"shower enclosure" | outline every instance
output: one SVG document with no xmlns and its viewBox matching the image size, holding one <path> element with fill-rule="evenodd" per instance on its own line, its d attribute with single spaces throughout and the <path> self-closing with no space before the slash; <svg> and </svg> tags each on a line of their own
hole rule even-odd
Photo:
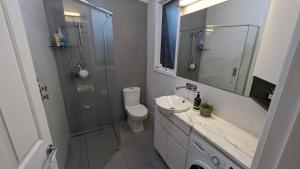
<svg viewBox="0 0 300 169">
<path fill-rule="evenodd" d="M 119 132 L 118 123 L 120 119 L 121 107 L 121 96 L 116 77 L 115 62 L 113 55 L 113 31 L 112 24 L 113 14 L 105 9 L 96 6 L 85 1 L 77 0 L 44 0 L 45 10 L 46 10 L 49 27 L 52 35 L 59 27 L 67 38 L 67 48 L 52 47 L 56 60 L 64 99 L 71 137 L 67 157 L 65 164 L 65 169 L 97 169 L 104 168 L 106 164 L 119 146 Z"/>
</svg>

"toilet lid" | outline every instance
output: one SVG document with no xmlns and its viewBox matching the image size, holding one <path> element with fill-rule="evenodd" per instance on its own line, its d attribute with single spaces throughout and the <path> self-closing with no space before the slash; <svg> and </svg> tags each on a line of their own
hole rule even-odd
<svg viewBox="0 0 300 169">
<path fill-rule="evenodd" d="M 140 104 L 139 105 L 133 106 L 126 106 L 127 111 L 131 116 L 136 117 L 143 117 L 147 116 L 148 111 L 147 110 L 147 109 L 144 105 Z"/>
</svg>

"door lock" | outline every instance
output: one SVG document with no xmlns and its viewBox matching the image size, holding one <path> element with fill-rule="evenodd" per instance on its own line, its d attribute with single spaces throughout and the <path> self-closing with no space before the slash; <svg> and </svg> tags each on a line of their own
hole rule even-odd
<svg viewBox="0 0 300 169">
<path fill-rule="evenodd" d="M 56 156 L 57 152 L 57 146 L 56 148 L 53 144 L 49 144 L 46 150 L 46 155 L 50 158 L 50 162 L 51 164 L 54 160 Z"/>
</svg>

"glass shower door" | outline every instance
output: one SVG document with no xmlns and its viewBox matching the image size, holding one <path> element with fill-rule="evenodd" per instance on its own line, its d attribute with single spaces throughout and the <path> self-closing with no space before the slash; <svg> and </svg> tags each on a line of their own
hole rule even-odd
<svg viewBox="0 0 300 169">
<path fill-rule="evenodd" d="M 115 61 L 113 53 L 113 37 L 112 16 L 109 11 L 93 5 L 87 1 L 79 0 L 44 0 L 44 6 L 46 11 L 49 28 L 51 36 L 60 29 L 67 39 L 67 48 L 53 47 L 55 57 L 63 95 L 67 118 L 71 135 L 67 156 L 65 163 L 65 169 L 99 169 L 104 168 L 107 163 L 119 147 L 119 122 L 121 117 L 122 107 L 122 97 L 120 88 L 117 81 Z"/>
<path fill-rule="evenodd" d="M 74 61 L 73 65 L 79 72 L 80 67 L 87 70 L 89 73 L 87 78 L 81 78 L 79 75 L 76 80 L 78 97 L 83 124 L 83 131 L 88 132 L 86 131 L 96 130 L 112 123 L 112 118 L 111 113 L 109 107 L 109 88 L 106 61 L 106 49 L 105 45 L 106 41 L 104 34 L 108 18 L 102 13 L 91 8 L 90 13 L 90 20 L 86 20 L 81 22 L 81 28 L 78 33 L 78 27 L 73 33 L 75 38 L 78 39 L 78 35 L 81 34 L 82 46 L 82 53 L 80 50 L 79 44 L 77 50 L 71 50 L 71 55 Z"/>
<path fill-rule="evenodd" d="M 118 124 L 119 120 L 118 116 L 121 111 L 117 110 L 113 105 L 117 101 L 121 99 L 117 91 L 119 91 L 115 74 L 115 63 L 113 55 L 113 40 L 112 15 L 106 13 L 96 8 L 72 1 L 72 5 L 67 3 L 63 5 L 67 8 L 76 6 L 81 16 L 76 18 L 66 16 L 67 25 L 70 47 L 71 63 L 74 69 L 74 81 L 76 88 L 78 107 L 80 114 L 80 119 L 74 119 L 81 122 L 82 128 L 74 133 L 72 138 L 68 156 L 69 160 L 66 169 L 95 169 L 104 168 L 107 162 L 108 162 L 119 146 L 119 133 Z"/>
<path fill-rule="evenodd" d="M 236 87 L 237 82 L 244 51 L 246 40 L 247 40 L 248 26 L 219 26 L 206 28 L 205 35 L 205 42 L 204 47 L 205 49 L 202 53 L 200 66 L 199 77 L 199 82 L 211 85 L 215 87 L 223 89 L 229 91 L 234 92 Z"/>
</svg>

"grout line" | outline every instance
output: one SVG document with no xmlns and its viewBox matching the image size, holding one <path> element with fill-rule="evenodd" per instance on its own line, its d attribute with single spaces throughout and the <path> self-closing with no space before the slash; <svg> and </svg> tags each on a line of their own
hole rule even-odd
<svg viewBox="0 0 300 169">
<path fill-rule="evenodd" d="M 124 149 L 123 149 L 119 151 L 122 151 L 122 153 L 125 159 L 128 169 L 131 169 L 129 163 L 128 158 L 127 160 L 126 153 L 125 154 Z"/>
</svg>

